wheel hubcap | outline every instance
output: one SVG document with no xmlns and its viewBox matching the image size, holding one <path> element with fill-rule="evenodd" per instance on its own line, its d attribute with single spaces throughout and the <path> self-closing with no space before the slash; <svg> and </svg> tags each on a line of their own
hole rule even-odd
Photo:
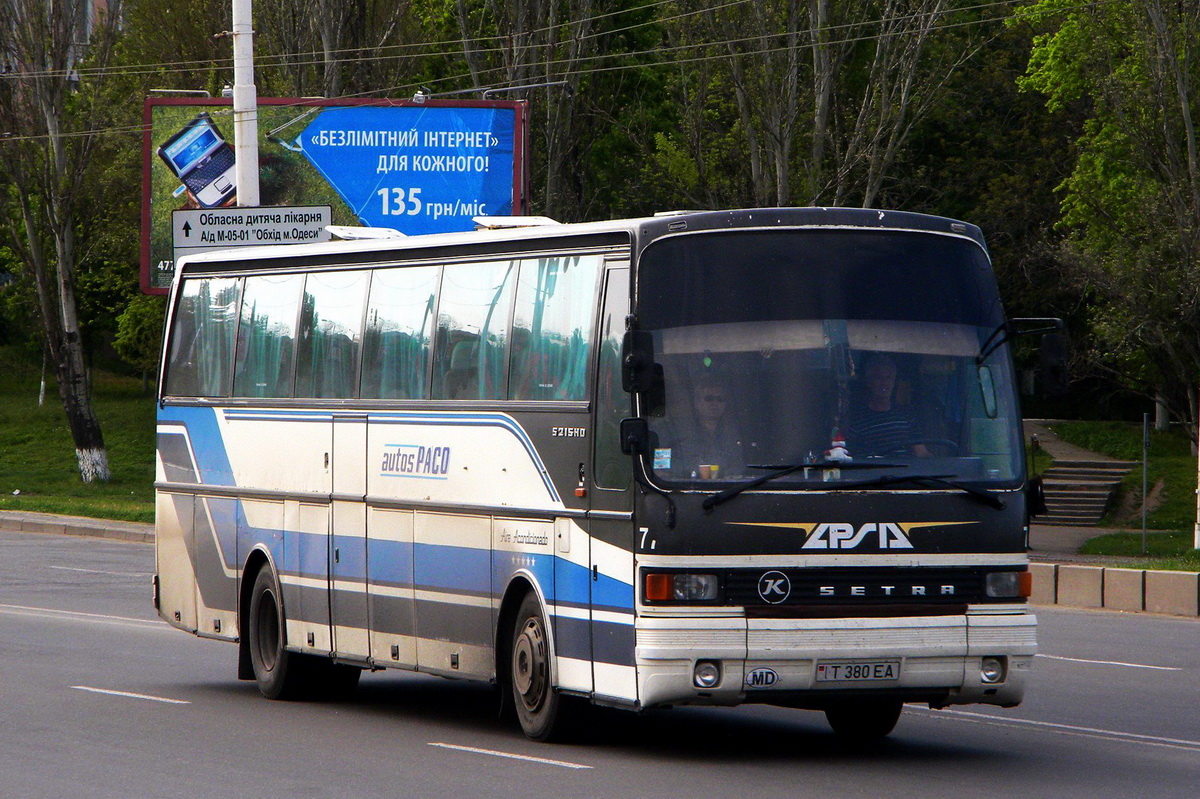
<svg viewBox="0 0 1200 799">
<path fill-rule="evenodd" d="M 545 638 L 539 620 L 527 619 L 514 643 L 513 664 L 513 677 L 515 686 L 526 708 L 532 710 L 541 705 L 546 685 L 547 661 L 545 647 Z"/>
<path fill-rule="evenodd" d="M 269 591 L 263 593 L 257 626 L 259 655 L 263 666 L 267 671 L 273 670 L 276 664 L 279 648 L 279 623 L 273 593 Z"/>
</svg>

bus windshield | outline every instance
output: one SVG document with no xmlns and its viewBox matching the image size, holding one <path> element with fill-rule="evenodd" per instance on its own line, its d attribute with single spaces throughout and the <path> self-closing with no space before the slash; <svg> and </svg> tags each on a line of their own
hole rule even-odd
<svg viewBox="0 0 1200 799">
<path fill-rule="evenodd" d="M 648 246 L 640 261 L 637 301 L 639 326 L 653 334 L 655 358 L 662 365 L 665 399 L 654 408 L 642 407 L 653 434 L 652 474 L 662 484 L 694 488 L 743 482 L 776 470 L 784 472 L 761 489 L 834 488 L 830 482 L 859 483 L 884 476 L 921 478 L 912 487 L 929 486 L 931 478 L 992 488 L 1015 487 L 1022 477 L 1021 442 L 1008 347 L 1000 347 L 980 363 L 979 355 L 1004 320 L 987 255 L 977 243 L 965 238 L 895 230 L 816 229 L 725 232 L 671 237 Z M 886 484 L 905 489 L 903 479 Z"/>
</svg>

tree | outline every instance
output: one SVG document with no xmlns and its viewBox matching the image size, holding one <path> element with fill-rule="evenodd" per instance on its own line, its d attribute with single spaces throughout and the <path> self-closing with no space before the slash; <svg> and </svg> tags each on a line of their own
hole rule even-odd
<svg viewBox="0 0 1200 799">
<path fill-rule="evenodd" d="M 950 0 L 878 0 L 866 3 L 843 0 L 774 0 L 732 4 L 715 0 L 680 0 L 671 21 L 665 24 L 670 51 L 680 57 L 677 82 L 683 113 L 685 147 L 676 135 L 660 139 L 660 163 L 687 149 L 697 158 L 697 176 L 745 171 L 749 185 L 734 197 L 711 193 L 711 205 L 859 204 L 873 207 L 895 174 L 895 166 L 915 128 L 940 98 L 940 89 L 979 47 L 971 37 L 944 33 L 956 5 Z M 732 133 L 739 143 L 720 167 L 712 161 L 711 141 L 727 149 L 720 137 Z"/>
<path fill-rule="evenodd" d="M 579 93 L 580 73 L 599 47 L 594 0 L 455 0 L 465 59 L 469 68 L 474 87 L 518 87 L 540 84 L 542 88 L 522 90 L 509 96 L 524 96 L 531 100 L 530 118 L 538 130 L 540 166 L 543 213 L 567 220 L 578 218 L 582 197 L 571 186 L 572 174 L 578 163 L 579 133 L 575 126 Z M 567 86 L 548 86 L 566 80 Z"/>
<path fill-rule="evenodd" d="M 163 297 L 141 295 L 133 298 L 117 320 L 117 333 L 113 344 L 120 356 L 131 365 L 140 370 L 143 377 L 143 389 L 147 388 L 148 376 L 156 370 L 159 362 L 166 305 Z"/>
<path fill-rule="evenodd" d="M 7 134 L 0 152 L 0 171 L 12 189 L 4 196 L 11 241 L 34 284 L 47 345 L 76 452 L 81 478 L 86 482 L 109 479 L 110 473 L 102 433 L 93 409 L 76 298 L 76 272 L 78 264 L 77 226 L 81 213 L 82 188 L 92 163 L 97 138 L 94 132 L 103 127 L 104 104 L 97 102 L 97 88 L 104 80 L 119 28 L 120 0 L 111 0 L 101 13 L 88 0 L 6 0 L 0 3 L 0 29 L 7 33 L 0 41 L 0 61 L 9 71 L 0 78 L 0 130 Z"/>
<path fill-rule="evenodd" d="M 1088 108 L 1077 142 L 1078 155 L 1062 188 L 1062 224 L 1070 235 L 1069 244 L 1096 298 L 1090 312 L 1096 363 L 1149 398 L 1162 397 L 1173 416 L 1187 423 L 1195 434 L 1200 368 L 1200 166 L 1194 122 L 1200 112 L 1200 1 L 1074 4 L 1066 0 L 1042 0 L 1026 7 L 1021 18 L 1038 29 L 1023 86 L 1046 95 L 1048 108 L 1055 113 L 1075 103 Z"/>
</svg>

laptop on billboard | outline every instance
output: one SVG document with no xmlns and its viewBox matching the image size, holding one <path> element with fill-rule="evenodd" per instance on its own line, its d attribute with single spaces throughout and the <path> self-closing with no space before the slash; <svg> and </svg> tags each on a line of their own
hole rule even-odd
<svg viewBox="0 0 1200 799">
<path fill-rule="evenodd" d="M 235 158 L 234 150 L 222 136 L 207 112 L 201 112 L 179 131 L 158 148 L 158 154 L 202 207 L 215 207 L 228 203 L 236 195 Z"/>
</svg>

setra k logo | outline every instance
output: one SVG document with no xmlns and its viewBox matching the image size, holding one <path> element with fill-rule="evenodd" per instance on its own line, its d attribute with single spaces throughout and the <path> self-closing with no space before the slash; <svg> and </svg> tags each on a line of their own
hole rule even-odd
<svg viewBox="0 0 1200 799">
<path fill-rule="evenodd" d="M 758 580 L 758 594 L 763 601 L 770 604 L 778 604 L 787 599 L 791 590 L 790 579 L 783 573 L 776 570 L 765 572 Z"/>
</svg>

